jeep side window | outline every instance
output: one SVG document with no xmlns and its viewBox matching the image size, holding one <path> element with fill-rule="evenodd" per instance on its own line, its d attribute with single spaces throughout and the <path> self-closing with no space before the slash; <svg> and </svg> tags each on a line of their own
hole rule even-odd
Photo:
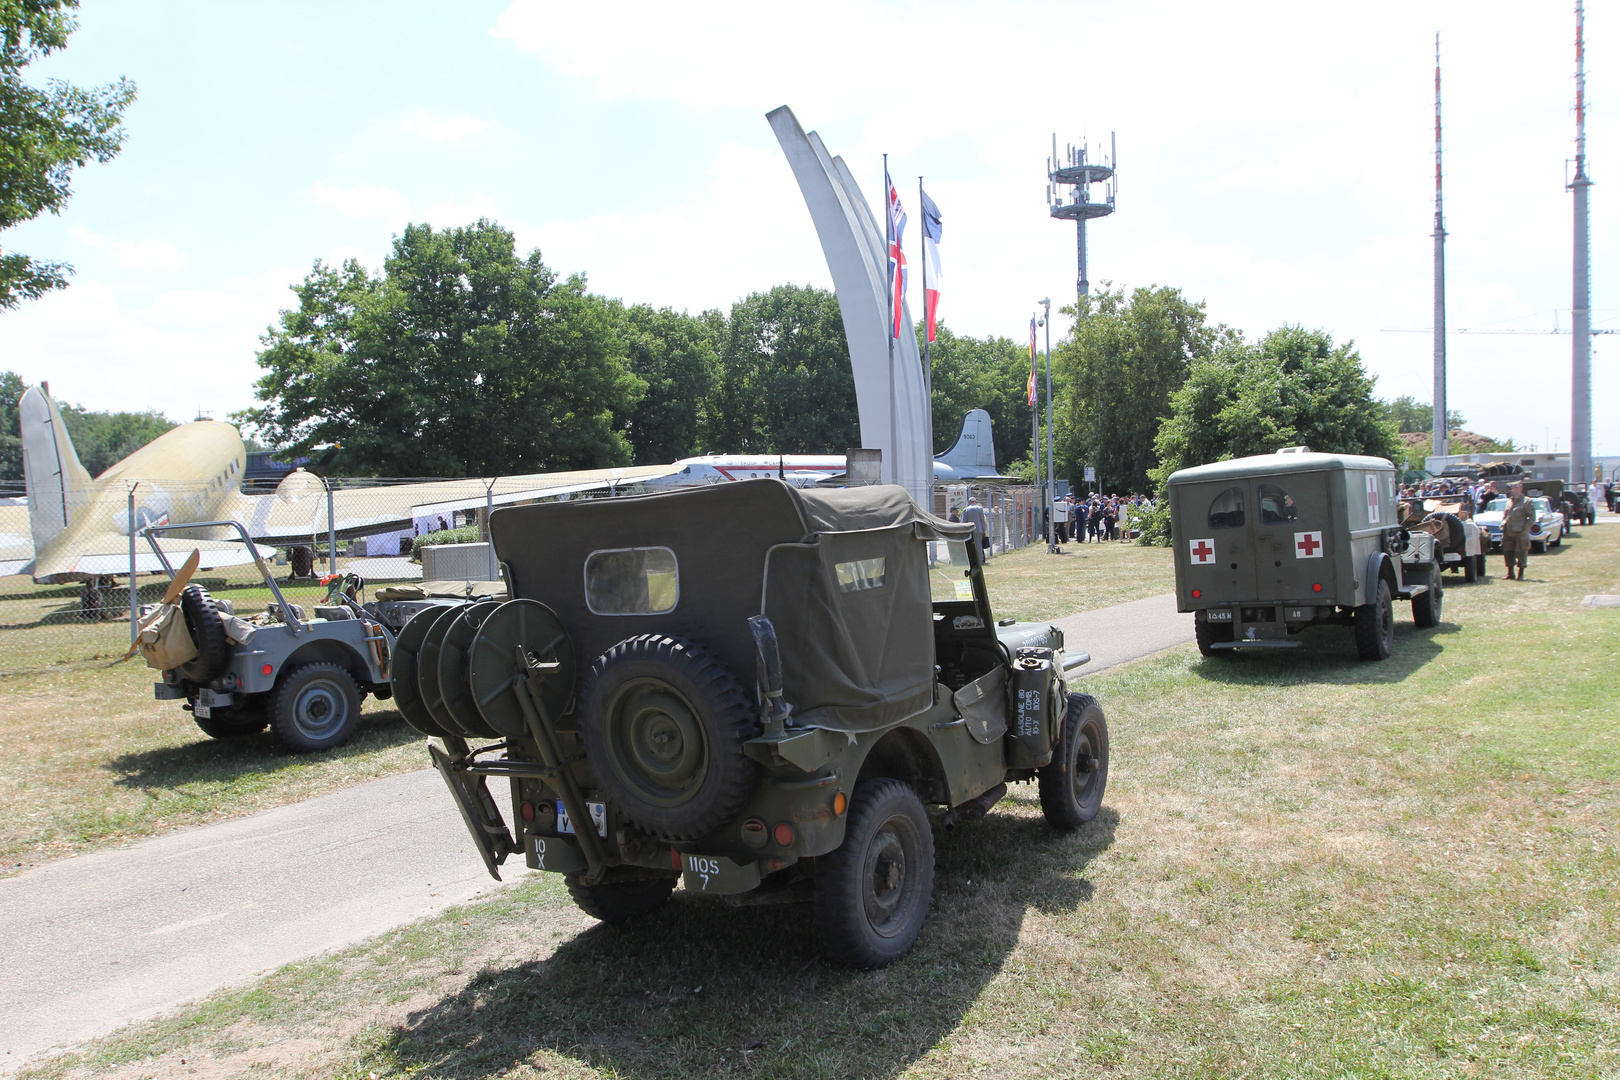
<svg viewBox="0 0 1620 1080">
<path fill-rule="evenodd" d="M 971 580 L 965 575 L 970 566 L 965 541 L 929 541 L 929 573 L 932 601 L 974 600 Z"/>
<path fill-rule="evenodd" d="M 1271 524 L 1298 520 L 1298 508 L 1290 494 L 1282 488 L 1268 484 L 1260 484 L 1257 488 L 1257 499 L 1261 510 L 1262 524 Z"/>
<path fill-rule="evenodd" d="M 1243 490 L 1238 486 L 1232 486 L 1222 491 L 1211 503 L 1208 514 L 1208 527 L 1217 529 L 1241 527 L 1245 524 Z"/>
<path fill-rule="evenodd" d="M 674 610 L 679 598 L 678 566 L 674 553 L 667 547 L 598 550 L 590 554 L 585 562 L 584 577 L 587 606 L 592 613 L 600 615 L 642 615 L 661 614 Z"/>
</svg>

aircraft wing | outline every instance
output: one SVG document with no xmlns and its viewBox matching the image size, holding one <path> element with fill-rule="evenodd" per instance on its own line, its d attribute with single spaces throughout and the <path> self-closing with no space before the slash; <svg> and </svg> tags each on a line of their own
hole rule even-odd
<svg viewBox="0 0 1620 1080">
<path fill-rule="evenodd" d="M 75 536 L 72 551 L 56 559 L 49 569 L 51 578 L 85 575 L 124 576 L 130 571 L 129 538 L 125 533 L 108 531 Z M 254 556 L 242 542 L 161 538 L 157 541 L 172 565 L 177 567 L 196 549 L 200 554 L 199 568 L 208 569 L 251 564 Z M 35 569 L 31 541 L 25 556 L 10 546 L 0 547 L 0 574 L 34 573 Z M 138 537 L 136 547 L 136 568 L 139 573 L 159 572 L 165 569 L 144 537 Z"/>
<path fill-rule="evenodd" d="M 412 528 L 420 519 L 449 518 L 453 511 L 480 508 L 491 502 L 498 507 L 541 499 L 624 488 L 679 472 L 673 465 L 622 468 L 508 476 L 490 480 L 475 478 L 357 488 L 339 488 L 332 492 L 332 530 L 343 539 Z M 238 517 L 258 543 L 322 540 L 328 534 L 326 491 L 318 478 L 293 474 L 273 495 L 245 496 Z"/>
</svg>

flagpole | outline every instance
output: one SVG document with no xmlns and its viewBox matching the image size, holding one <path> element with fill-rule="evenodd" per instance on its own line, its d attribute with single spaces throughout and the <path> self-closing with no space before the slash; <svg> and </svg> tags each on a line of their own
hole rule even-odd
<svg viewBox="0 0 1620 1080">
<path fill-rule="evenodd" d="M 925 196 L 922 186 L 923 177 L 918 175 L 919 191 L 918 210 L 922 227 L 922 280 L 924 347 L 923 352 L 923 367 L 926 401 L 926 424 L 929 460 L 928 469 L 929 488 L 932 493 L 934 478 L 931 458 L 936 451 L 934 441 L 934 429 L 932 421 L 931 370 L 931 346 L 932 312 L 928 296 L 928 269 L 929 257 L 927 232 L 928 228 Z"/>
<path fill-rule="evenodd" d="M 1041 464 L 1038 398 L 1029 401 L 1032 414 L 1032 460 L 1034 468 L 1034 478 L 1032 482 L 1037 492 L 1041 486 Z M 1036 357 L 1035 353 L 1034 320 L 1032 315 L 1031 321 L 1030 350 L 1030 363 L 1031 367 L 1030 386 L 1032 390 L 1036 381 Z M 1038 526 L 1041 519 L 1037 515 L 1033 523 Z M 1032 393 L 1025 397 L 1035 397 Z"/>
<path fill-rule="evenodd" d="M 1052 370 L 1050 350 L 1050 300 L 1045 298 L 1042 302 L 1044 310 L 1046 378 L 1047 416 L 1047 487 L 1046 494 L 1048 510 L 1048 544 L 1050 553 L 1059 553 L 1055 537 L 1055 520 L 1052 508 L 1055 498 L 1055 456 L 1053 450 L 1052 383 Z"/>
<path fill-rule="evenodd" d="M 891 182 L 887 167 L 887 153 L 883 157 L 884 187 L 883 191 L 884 205 L 886 249 L 885 254 L 889 263 L 887 292 L 886 335 L 888 340 L 889 456 L 888 469 L 890 483 L 899 482 L 896 470 L 898 451 L 897 424 L 897 404 L 895 398 L 894 348 L 895 334 L 893 325 L 897 268 L 894 261 L 893 212 L 891 201 Z"/>
</svg>

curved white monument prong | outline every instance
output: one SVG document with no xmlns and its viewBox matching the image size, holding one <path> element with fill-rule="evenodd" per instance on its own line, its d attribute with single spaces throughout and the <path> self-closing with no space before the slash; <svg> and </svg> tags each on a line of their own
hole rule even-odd
<svg viewBox="0 0 1620 1080">
<path fill-rule="evenodd" d="M 933 457 L 927 434 L 929 403 L 909 308 L 902 307 L 902 335 L 894 342 L 892 384 L 889 351 L 888 267 L 884 233 L 843 161 L 830 156 L 816 133 L 805 133 L 789 108 L 784 106 L 767 114 L 809 209 L 833 279 L 849 346 L 863 445 L 882 449 L 884 480 L 903 485 L 924 507 L 932 506 Z M 894 423 L 891 431 L 891 384 Z"/>
</svg>

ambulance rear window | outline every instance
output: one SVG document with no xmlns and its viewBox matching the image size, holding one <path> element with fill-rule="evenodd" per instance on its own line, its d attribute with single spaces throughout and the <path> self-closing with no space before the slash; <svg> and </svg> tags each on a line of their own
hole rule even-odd
<svg viewBox="0 0 1620 1080">
<path fill-rule="evenodd" d="M 1297 520 L 1298 516 L 1298 509 L 1291 495 L 1283 489 L 1274 485 L 1260 484 L 1257 489 L 1257 498 L 1259 503 L 1263 524 L 1269 524 Z"/>
<path fill-rule="evenodd" d="M 1243 490 L 1238 486 L 1232 486 L 1222 491 L 1211 503 L 1208 514 L 1208 526 L 1216 529 L 1241 527 L 1245 524 Z"/>
</svg>

